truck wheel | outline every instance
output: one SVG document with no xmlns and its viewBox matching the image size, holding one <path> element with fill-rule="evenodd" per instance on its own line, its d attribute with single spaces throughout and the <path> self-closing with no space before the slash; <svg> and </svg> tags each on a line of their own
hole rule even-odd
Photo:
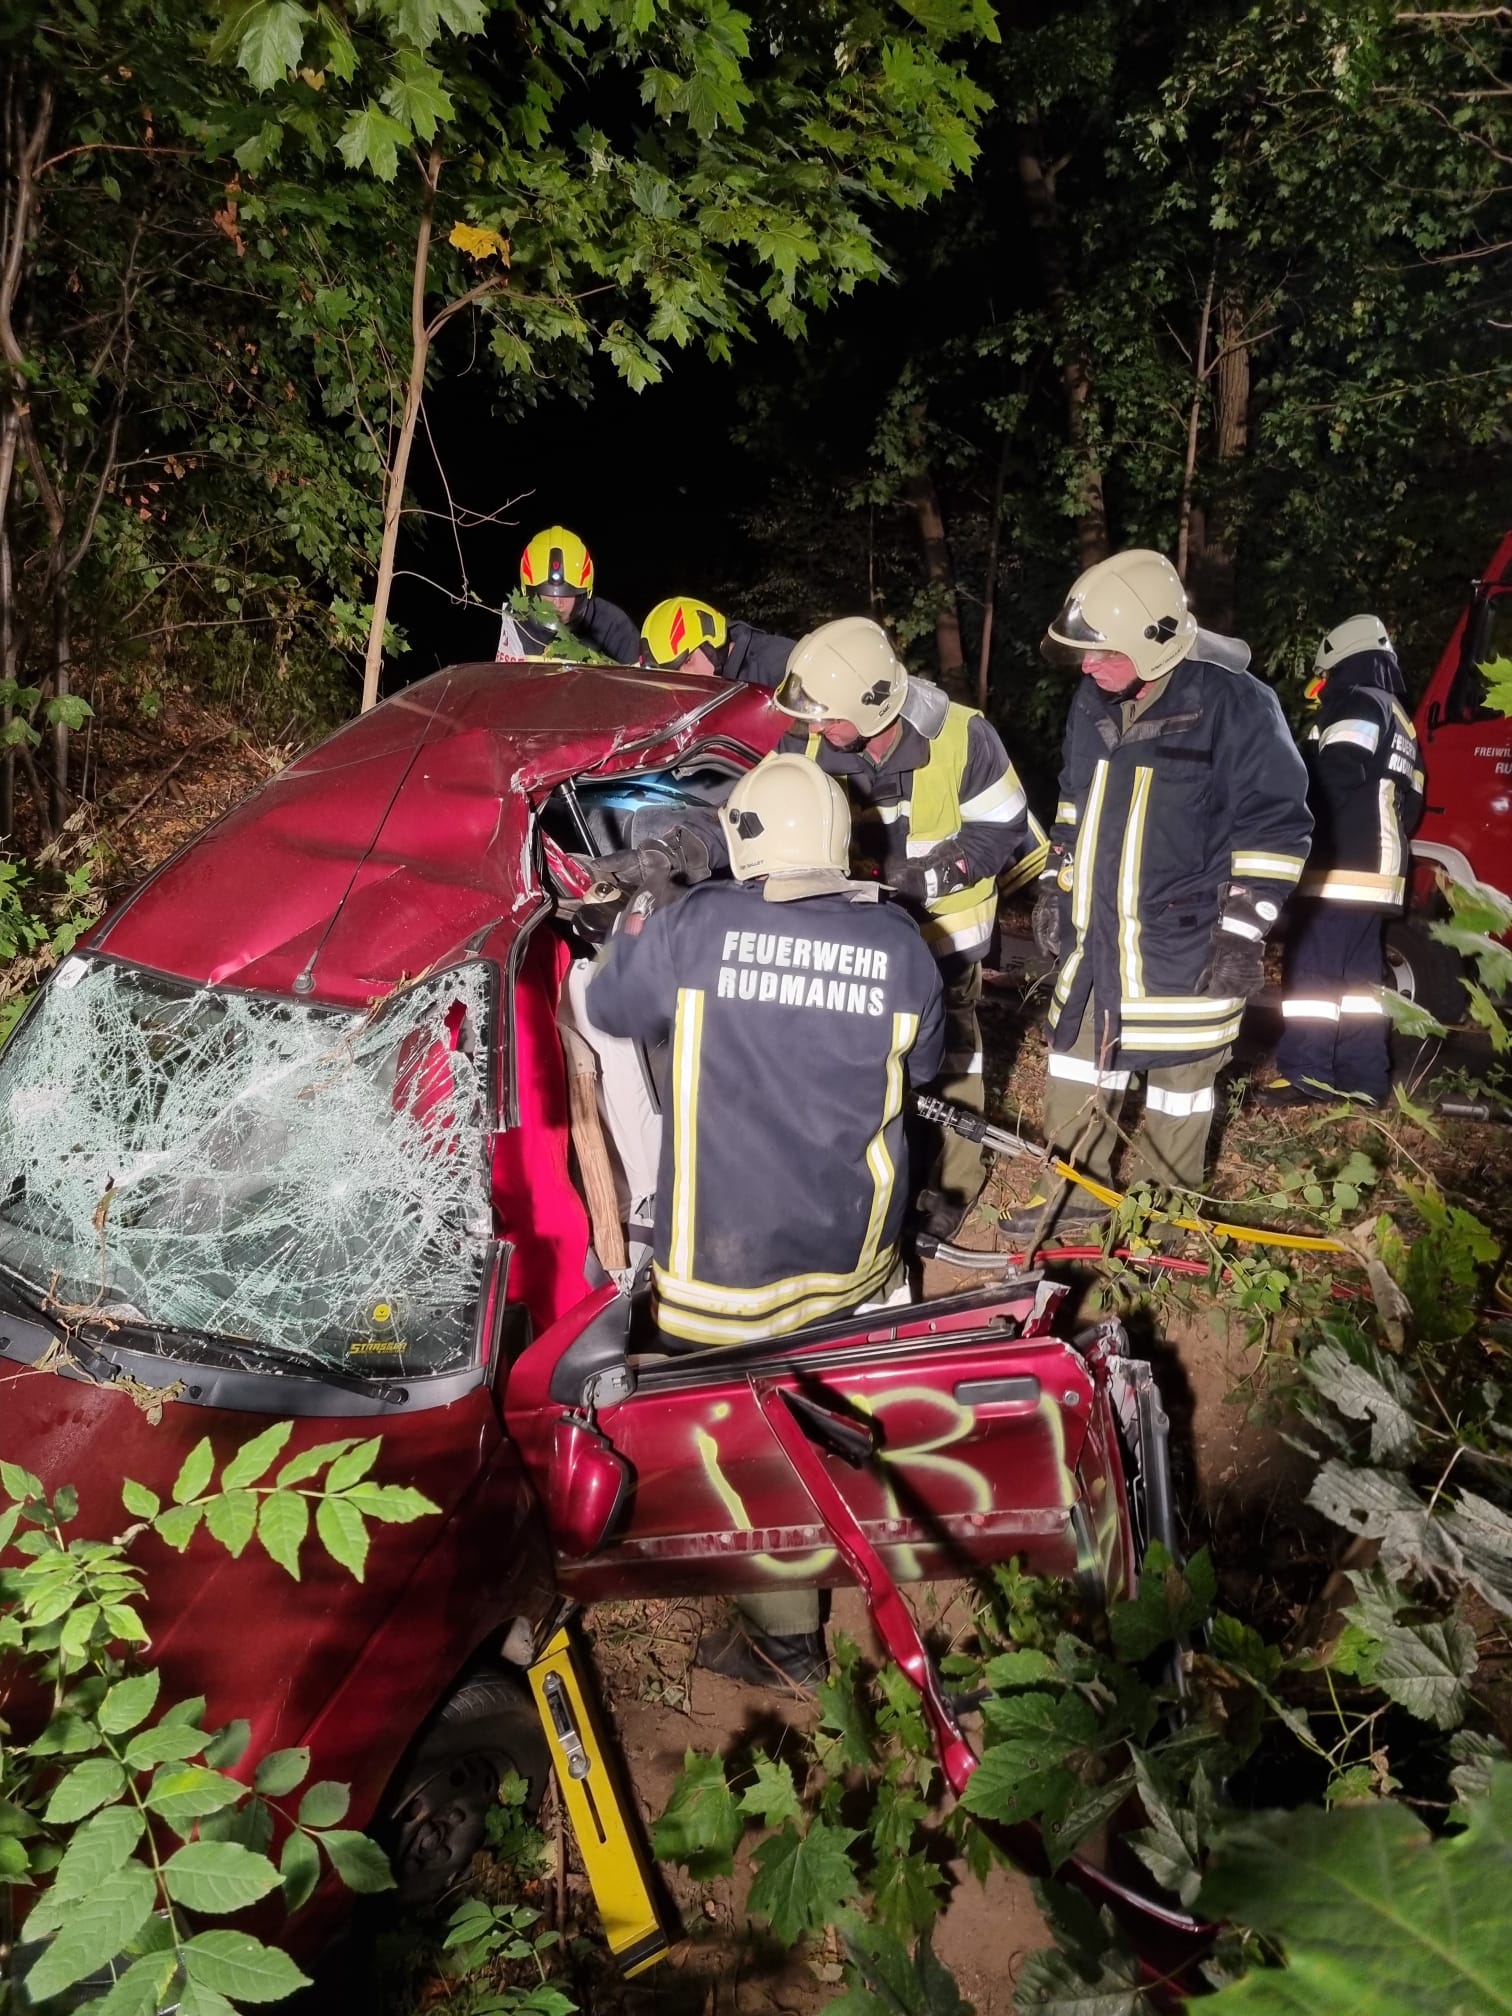
<svg viewBox="0 0 1512 2016">
<path fill-rule="evenodd" d="M 543 1796 L 550 1768 L 549 1754 L 533 1699 L 524 1684 L 499 1671 L 484 1671 L 461 1684 L 430 1721 L 407 1766 L 402 1768 L 372 1830 L 389 1854 L 397 1883 L 396 1901 L 402 1908 L 433 1903 L 464 1875 L 484 1839 L 486 1817 L 496 1802 L 499 1785 L 510 1772 L 517 1772 L 530 1786 L 525 1809 L 533 1817 Z"/>
<path fill-rule="evenodd" d="M 1425 918 L 1414 916 L 1391 921 L 1385 935 L 1388 984 L 1451 1028 L 1462 1022 L 1466 1013 L 1465 968 L 1453 949 L 1430 937 Z"/>
</svg>

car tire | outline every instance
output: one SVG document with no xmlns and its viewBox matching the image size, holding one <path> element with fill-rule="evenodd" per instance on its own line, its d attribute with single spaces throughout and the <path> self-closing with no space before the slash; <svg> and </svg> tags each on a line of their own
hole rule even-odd
<svg viewBox="0 0 1512 2016">
<path fill-rule="evenodd" d="M 487 1815 L 496 1802 L 499 1785 L 513 1771 L 528 1783 L 526 1811 L 531 1818 L 539 1807 L 552 1764 L 533 1698 L 524 1682 L 505 1672 L 487 1669 L 462 1683 L 431 1719 L 397 1777 L 371 1830 L 390 1855 L 397 1886 L 393 1901 L 403 1908 L 432 1904 L 465 1876 L 474 1855 L 484 1842 Z"/>
<path fill-rule="evenodd" d="M 1453 949 L 1430 936 L 1427 917 L 1416 915 L 1392 920 L 1385 929 L 1387 983 L 1439 1021 L 1453 1028 L 1463 1021 L 1466 1013 L 1465 966 Z"/>
</svg>

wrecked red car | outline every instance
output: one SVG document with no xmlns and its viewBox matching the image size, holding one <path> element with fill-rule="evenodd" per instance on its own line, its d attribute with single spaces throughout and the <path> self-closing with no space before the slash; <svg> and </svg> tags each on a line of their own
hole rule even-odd
<svg viewBox="0 0 1512 2016">
<path fill-rule="evenodd" d="M 1146 1541 L 1173 1537 L 1159 1395 L 1113 1323 L 1072 1344 L 1055 1332 L 1064 1290 L 1033 1274 L 912 1307 L 830 1321 L 770 1344 L 674 1353 L 618 1250 L 636 1230 L 590 1207 L 559 1018 L 571 968 L 592 952 L 574 922 L 594 880 L 584 858 L 626 845 L 686 804 L 708 804 L 775 742 L 783 724 L 765 692 L 685 676 L 541 663 L 455 667 L 409 689 L 303 756 L 158 871 L 55 972 L 0 1056 L 2 1455 L 80 1493 L 86 1529 L 115 1531 L 124 1476 L 166 1493 L 188 1450 L 207 1432 L 223 1461 L 275 1416 L 296 1421 L 291 1451 L 339 1433 L 383 1435 L 378 1476 L 428 1493 L 441 1515 L 382 1531 L 362 1584 L 320 1559 L 297 1588 L 255 1547 L 234 1564 L 213 1543 L 153 1552 L 149 1620 L 167 1688 L 253 1722 L 250 1755 L 307 1743 L 314 1776 L 353 1784 L 353 1822 L 382 1828 L 408 1895 L 433 1894 L 467 1866 L 504 1769 L 541 1770 L 542 1738 L 516 1671 L 559 1600 L 863 1581 L 884 1612 L 893 1582 L 956 1574 L 1012 1556 L 1110 1600 L 1130 1591 Z"/>
</svg>

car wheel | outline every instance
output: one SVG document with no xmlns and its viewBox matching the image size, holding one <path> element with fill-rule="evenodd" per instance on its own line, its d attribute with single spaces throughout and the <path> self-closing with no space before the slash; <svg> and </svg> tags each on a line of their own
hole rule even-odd
<svg viewBox="0 0 1512 2016">
<path fill-rule="evenodd" d="M 1426 919 L 1414 916 L 1393 920 L 1386 929 L 1387 983 L 1436 1019 L 1452 1027 L 1463 1021 L 1466 1009 L 1463 964 L 1454 950 L 1429 936 Z"/>
<path fill-rule="evenodd" d="M 549 1753 L 529 1688 L 503 1671 L 476 1674 L 453 1693 L 429 1723 L 407 1766 L 403 1767 L 373 1831 L 391 1857 L 401 1907 L 433 1903 L 463 1877 L 484 1839 L 487 1815 L 496 1803 L 500 1783 L 513 1771 L 530 1787 L 525 1808 L 531 1817 L 538 1810 L 551 1766 Z"/>
</svg>

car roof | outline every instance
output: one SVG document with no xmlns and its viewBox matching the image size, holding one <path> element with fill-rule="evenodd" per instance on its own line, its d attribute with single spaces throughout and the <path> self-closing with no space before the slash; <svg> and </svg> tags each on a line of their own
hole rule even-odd
<svg viewBox="0 0 1512 2016">
<path fill-rule="evenodd" d="M 473 664 L 441 670 L 352 721 L 280 772 L 165 864 L 92 936 L 92 948 L 190 979 L 354 1006 L 470 948 L 502 960 L 540 901 L 529 808 L 562 779 L 656 767 L 713 738 L 757 755 L 774 745 L 786 724 L 766 691 L 689 674 L 538 661 Z"/>
</svg>

